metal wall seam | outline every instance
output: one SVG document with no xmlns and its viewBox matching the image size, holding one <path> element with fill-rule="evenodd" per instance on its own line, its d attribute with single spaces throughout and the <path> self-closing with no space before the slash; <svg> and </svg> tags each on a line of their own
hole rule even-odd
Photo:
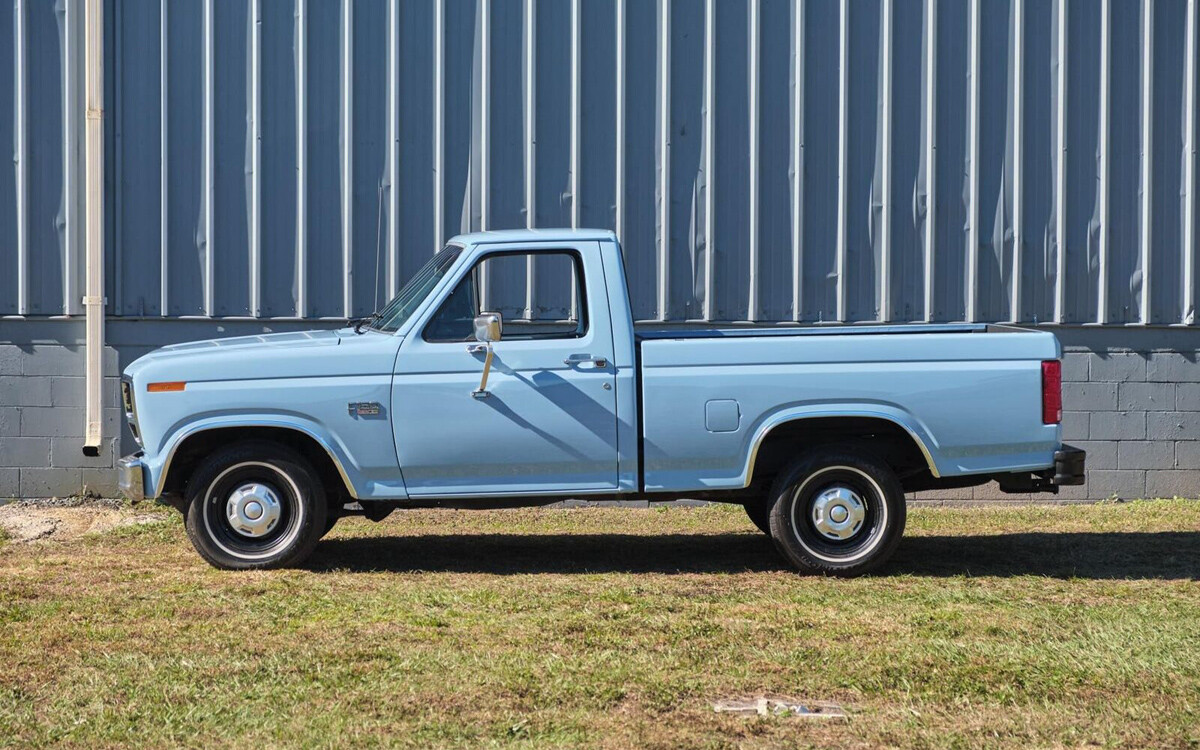
<svg viewBox="0 0 1200 750">
<path fill-rule="evenodd" d="M 388 83 L 387 106 L 388 151 L 387 160 L 388 220 L 386 297 L 390 300 L 397 292 L 399 263 L 398 252 L 398 218 L 400 214 L 399 197 L 399 124 L 397 91 L 399 78 L 399 26 L 399 0 L 388 0 Z"/>
<path fill-rule="evenodd" d="M 891 211 L 892 207 L 891 194 L 892 96 L 892 74 L 893 0 L 883 0 L 882 7 L 883 19 L 880 33 L 882 45 L 881 56 L 882 72 L 881 79 L 881 123 L 883 144 L 881 158 L 881 213 L 879 287 L 879 304 L 878 317 L 881 322 L 891 321 Z"/>
<path fill-rule="evenodd" d="M 1153 180 L 1152 176 L 1153 156 L 1152 108 L 1153 102 L 1153 26 L 1154 0 L 1143 0 L 1142 92 L 1142 161 L 1141 165 L 1142 191 L 1141 261 L 1142 269 L 1142 278 L 1140 322 L 1144 325 L 1151 323 L 1152 266 Z"/>
<path fill-rule="evenodd" d="M 714 320 L 715 284 L 713 278 L 714 269 L 715 207 L 714 175 L 715 169 L 715 29 L 715 0 L 706 0 L 704 10 L 705 15 L 704 40 L 704 121 L 705 137 L 704 160 L 705 195 L 704 200 L 704 245 L 705 249 L 704 264 L 705 271 L 703 316 L 706 321 Z"/>
<path fill-rule="evenodd" d="M 581 102 L 580 97 L 581 79 L 581 0 L 572 0 L 571 13 L 571 51 L 570 127 L 569 162 L 570 166 L 569 187 L 572 196 L 570 219 L 572 228 L 579 229 L 580 217 L 580 152 Z M 574 311 L 575 286 L 576 280 L 572 274 L 572 310 Z"/>
<path fill-rule="evenodd" d="M 660 55 L 660 140 L 661 162 L 659 172 L 661 193 L 659 209 L 660 213 L 658 272 L 658 297 L 659 321 L 668 320 L 669 291 L 670 193 L 670 115 L 671 111 L 670 100 L 671 63 L 670 56 L 670 22 L 671 0 L 660 0 L 661 6 L 660 32 L 661 36 Z"/>
<path fill-rule="evenodd" d="M 837 217 L 836 262 L 836 315 L 839 322 L 846 321 L 846 276 L 848 187 L 847 172 L 848 150 L 848 70 L 849 56 L 848 44 L 849 0 L 841 0 L 839 7 L 839 83 L 838 110 L 839 132 Z"/>
<path fill-rule="evenodd" d="M 1197 213 L 1198 209 L 1196 172 L 1197 168 L 1197 140 L 1200 136 L 1197 132 L 1196 91 L 1200 70 L 1197 53 L 1198 36 L 1197 17 L 1197 0 L 1188 0 L 1185 51 L 1186 60 L 1185 67 L 1186 82 L 1185 87 L 1185 179 L 1187 202 L 1185 207 L 1184 244 L 1184 309 L 1183 322 L 1190 325 L 1196 323 L 1195 267 L 1197 254 L 1200 250 L 1197 246 Z"/>
<path fill-rule="evenodd" d="M 803 40 L 805 0 L 794 0 L 793 27 L 793 112 L 792 135 L 793 140 L 792 167 L 792 179 L 793 183 L 792 206 L 793 223 L 792 232 L 792 320 L 799 323 L 802 319 L 803 290 L 803 196 L 805 185 L 803 174 L 803 145 L 804 49 Z"/>
<path fill-rule="evenodd" d="M 252 119 L 252 169 L 250 225 L 250 315 L 257 318 L 261 313 L 261 143 L 262 139 L 261 122 L 261 0 L 252 0 L 251 71 L 250 75 Z"/>
<path fill-rule="evenodd" d="M 28 48 L 25 19 L 26 9 L 24 0 L 15 0 L 14 13 L 16 107 L 14 130 L 15 134 L 16 170 L 17 273 L 17 311 L 19 315 L 27 315 L 29 310 L 28 289 L 28 146 L 26 130 L 26 122 L 29 109 L 26 75 Z"/>
<path fill-rule="evenodd" d="M 966 306 L 966 320 L 974 323 L 977 319 L 978 261 L 979 245 L 979 160 L 980 156 L 979 141 L 979 115 L 981 91 L 979 76 L 980 72 L 980 0 L 971 0 L 969 25 L 968 98 L 969 115 L 968 136 L 969 172 L 967 176 L 969 196 L 968 203 L 968 228 Z"/>
<path fill-rule="evenodd" d="M 434 96 L 435 100 L 433 137 L 435 166 L 434 171 L 434 232 L 435 246 L 432 251 L 437 253 L 444 244 L 444 170 L 445 154 L 443 128 L 444 122 L 444 30 L 445 0 L 435 0 L 434 29 Z"/>
<path fill-rule="evenodd" d="M 532 229 L 536 224 L 536 173 L 536 120 L 535 116 L 536 98 L 536 33 L 535 0 L 525 0 L 524 5 L 524 47 L 525 67 L 524 116 L 526 137 L 524 147 L 524 177 L 526 228 Z M 525 316 L 529 319 L 533 318 L 535 303 L 536 281 L 535 259 L 533 255 L 526 255 L 525 303 Z"/>
<path fill-rule="evenodd" d="M 481 0 L 481 93 L 480 120 L 480 229 L 486 231 L 489 227 L 490 185 L 489 181 L 490 153 L 489 145 L 490 127 L 490 25 L 491 5 L 490 0 Z M 487 301 L 488 274 L 483 273 L 480 280 L 481 298 Z"/>
<path fill-rule="evenodd" d="M 74 74 L 76 51 L 83 49 L 73 30 L 75 0 L 67 0 L 63 4 L 65 41 L 63 55 L 63 71 L 64 83 L 62 95 L 64 125 L 63 129 L 64 173 L 64 192 L 63 201 L 65 221 L 62 280 L 63 289 L 62 314 L 69 315 L 76 311 L 78 303 L 73 304 L 74 291 L 73 276 L 78 267 L 75 237 L 76 215 L 75 209 L 77 190 L 75 183 L 79 168 L 76 157 L 77 150 L 74 146 L 77 113 L 78 109 L 72 101 L 75 78 Z M 116 284 L 120 284 L 119 273 Z"/>
<path fill-rule="evenodd" d="M 1109 196 L 1109 164 L 1108 153 L 1109 129 L 1109 89 L 1111 82 L 1111 57 L 1110 0 L 1101 0 L 1101 39 L 1100 102 L 1099 112 L 1101 120 L 1099 128 L 1099 196 L 1101 225 L 1099 229 L 1098 268 L 1097 322 L 1102 324 L 1108 321 L 1107 299 L 1108 295 L 1108 271 L 1107 266 L 1109 230 L 1108 212 Z"/>
<path fill-rule="evenodd" d="M 749 0 L 750 25 L 749 54 L 750 71 L 749 106 L 750 123 L 749 134 L 749 260 L 750 265 L 748 307 L 748 319 L 753 322 L 759 319 L 759 176 L 760 76 L 760 0 Z"/>
<path fill-rule="evenodd" d="M 307 99 L 307 0 L 296 0 L 296 64 L 297 68 L 296 81 L 297 89 L 296 100 L 297 122 L 297 228 L 296 235 L 297 315 L 302 318 L 307 317 Z"/>
<path fill-rule="evenodd" d="M 165 317 L 169 316 L 169 212 L 168 199 L 170 190 L 169 177 L 169 131 L 170 115 L 168 95 L 169 67 L 168 23 L 168 8 L 171 0 L 160 0 L 160 47 L 159 51 L 160 67 L 159 79 L 160 83 L 160 246 L 160 316 Z"/>
<path fill-rule="evenodd" d="M 204 63 L 205 69 L 203 99 L 204 134 L 204 224 L 205 265 L 204 282 L 204 308 L 206 317 L 213 317 L 215 312 L 214 297 L 215 293 L 214 272 L 214 213 L 215 191 L 214 158 L 215 133 L 213 96 L 215 67 L 214 54 L 213 0 L 204 0 L 203 11 Z"/>
<path fill-rule="evenodd" d="M 1057 156 L 1056 177 L 1057 185 L 1055 213 L 1057 241 L 1055 302 L 1055 321 L 1061 325 L 1066 320 L 1066 283 L 1067 253 L 1066 220 L 1067 156 L 1067 83 L 1068 49 L 1067 31 L 1068 13 L 1067 0 L 1058 0 L 1058 66 Z"/>
<path fill-rule="evenodd" d="M 623 243 L 625 236 L 625 109 L 626 51 L 625 6 L 626 0 L 616 0 L 616 23 L 615 120 L 615 215 L 615 227 L 618 241 Z"/>
<path fill-rule="evenodd" d="M 936 223 L 936 147 L 937 129 L 936 125 L 937 79 L 937 0 L 927 0 L 926 79 L 926 164 L 926 226 L 924 256 L 924 319 L 930 322 L 934 321 L 935 297 L 934 283 Z"/>
<path fill-rule="evenodd" d="M 1025 31 L 1024 26 L 1024 0 L 1013 0 L 1013 36 L 1014 40 L 1013 61 L 1013 204 L 1013 247 L 1010 307 L 1010 318 L 1014 323 L 1021 320 L 1022 249 L 1024 240 L 1023 213 L 1023 156 L 1024 152 L 1023 133 L 1023 59 Z"/>
<path fill-rule="evenodd" d="M 354 138 L 353 125 L 353 3 L 349 0 L 342 0 L 341 98 L 341 208 L 342 214 L 343 306 L 344 316 L 349 319 L 354 315 L 352 295 L 353 245 L 353 145 Z"/>
<path fill-rule="evenodd" d="M 126 243 L 124 237 L 124 222 L 121 210 L 116 210 L 112 219 L 113 245 L 111 249 L 112 285 L 113 299 L 108 299 L 117 315 L 124 312 L 123 275 L 117 269 L 122 268 L 123 247 Z M 114 118 L 112 133 L 114 158 L 105 167 L 112 170 L 114 184 L 119 185 L 124 183 L 123 153 L 125 149 L 124 118 Z M 120 111 L 124 109 L 123 101 L 125 96 L 123 81 L 125 63 L 120 54 L 115 54 L 112 64 L 113 93 L 111 97 L 114 109 Z M 125 50 L 124 30 L 124 5 L 118 5 L 113 8 L 113 45 L 115 50 Z M 64 194 L 64 204 L 68 204 L 73 191 L 70 185 L 73 170 L 69 169 L 65 172 L 67 185 Z M 67 217 L 68 237 L 73 222 Z M 64 305 L 67 298 L 67 292 L 64 285 Z M 64 267 L 65 271 L 73 267 L 69 265 Z"/>
</svg>

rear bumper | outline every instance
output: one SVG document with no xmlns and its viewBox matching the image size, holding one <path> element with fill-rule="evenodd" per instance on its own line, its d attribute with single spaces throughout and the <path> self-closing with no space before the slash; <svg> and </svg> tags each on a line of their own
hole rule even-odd
<svg viewBox="0 0 1200 750">
<path fill-rule="evenodd" d="M 1032 473 L 1015 473 L 996 476 L 1002 491 L 1012 493 L 1046 492 L 1057 493 L 1059 487 L 1083 485 L 1085 480 L 1086 451 L 1067 445 L 1062 445 L 1060 449 L 1053 454 L 1054 465 L 1050 468 Z"/>
<path fill-rule="evenodd" d="M 1085 474 L 1086 452 L 1081 449 L 1070 446 L 1064 445 L 1061 450 L 1055 452 L 1054 456 L 1055 462 L 1053 475 L 1050 479 L 1053 485 L 1058 486 L 1083 485 L 1085 481 Z"/>
<path fill-rule="evenodd" d="M 134 502 L 139 502 L 145 499 L 144 467 L 141 458 L 141 452 L 120 458 L 117 464 L 118 472 L 118 487 L 123 496 Z"/>
</svg>

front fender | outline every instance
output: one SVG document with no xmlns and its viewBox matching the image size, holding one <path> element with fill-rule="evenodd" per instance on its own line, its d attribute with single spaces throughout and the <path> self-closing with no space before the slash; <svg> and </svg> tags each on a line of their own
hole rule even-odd
<svg viewBox="0 0 1200 750">
<path fill-rule="evenodd" d="M 324 427 L 313 420 L 299 416 L 271 414 L 238 414 L 204 417 L 176 426 L 163 443 L 156 455 L 143 457 L 142 462 L 146 496 L 156 498 L 162 496 L 173 460 L 180 446 L 189 438 L 209 430 L 242 427 L 251 428 L 258 427 L 285 429 L 304 434 L 326 451 L 354 499 L 366 498 L 372 494 L 370 484 L 354 464 L 344 445 Z"/>
</svg>

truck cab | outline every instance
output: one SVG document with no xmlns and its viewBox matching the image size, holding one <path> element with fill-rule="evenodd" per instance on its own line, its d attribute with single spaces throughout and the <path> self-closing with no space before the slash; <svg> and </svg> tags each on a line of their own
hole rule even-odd
<svg viewBox="0 0 1200 750">
<path fill-rule="evenodd" d="M 949 325 L 634 328 L 619 242 L 606 230 L 527 230 L 457 236 L 433 257 L 381 311 L 338 330 L 219 339 L 164 347 L 130 364 L 122 385 L 127 418 L 142 450 L 120 461 L 126 494 L 173 504 L 186 514 L 189 537 L 204 558 L 222 568 L 276 567 L 303 561 L 339 517 L 358 512 L 376 520 L 403 506 L 484 508 L 544 504 L 567 498 L 669 499 L 687 497 L 739 503 L 798 569 L 843 575 L 864 573 L 885 561 L 903 534 L 904 492 L 998 481 L 1005 490 L 1049 491 L 1082 481 L 1084 454 L 1060 443 L 1059 345 L 1052 334 L 1009 327 Z"/>
</svg>

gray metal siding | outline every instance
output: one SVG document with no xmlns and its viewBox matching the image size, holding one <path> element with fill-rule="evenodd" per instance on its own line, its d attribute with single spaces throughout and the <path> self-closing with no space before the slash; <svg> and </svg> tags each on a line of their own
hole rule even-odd
<svg viewBox="0 0 1200 750">
<path fill-rule="evenodd" d="M 484 228 L 579 225 L 615 228 L 625 245 L 634 312 L 638 318 L 784 321 L 969 320 L 1193 324 L 1197 281 L 1197 0 L 390 0 L 139 0 L 108 0 L 108 304 L 114 316 L 335 318 L 367 312 L 388 297 L 449 235 Z M 13 146 L 13 168 L 0 178 L 0 315 L 78 315 L 81 309 L 81 0 L 13 0 L 13 13 L 0 14 L 0 100 L 13 102 L 13 116 L 0 118 L 0 141 Z M 522 269 L 494 270 L 520 277 L 531 308 L 554 282 L 534 261 Z"/>
</svg>

